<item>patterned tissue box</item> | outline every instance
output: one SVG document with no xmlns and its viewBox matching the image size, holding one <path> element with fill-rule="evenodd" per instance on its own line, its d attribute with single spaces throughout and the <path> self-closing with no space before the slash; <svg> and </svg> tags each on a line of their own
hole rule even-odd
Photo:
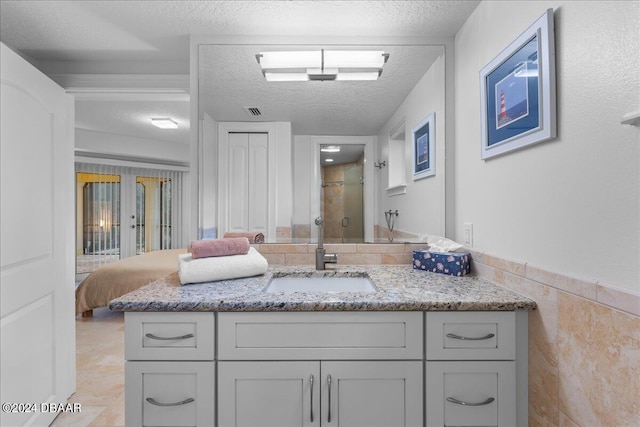
<svg viewBox="0 0 640 427">
<path fill-rule="evenodd" d="M 463 252 L 437 252 L 426 250 L 413 250 L 413 268 L 426 271 L 456 276 L 463 276 L 470 273 L 470 254 Z"/>
</svg>

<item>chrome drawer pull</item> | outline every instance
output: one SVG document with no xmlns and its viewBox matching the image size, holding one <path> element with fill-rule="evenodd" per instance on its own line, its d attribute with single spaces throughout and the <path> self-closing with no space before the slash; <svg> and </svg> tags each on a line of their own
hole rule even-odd
<svg viewBox="0 0 640 427">
<path fill-rule="evenodd" d="M 445 399 L 449 402 L 465 406 L 482 406 L 487 405 L 491 403 L 496 399 L 493 398 L 489 398 L 482 402 L 478 403 L 472 403 L 461 401 L 452 397 L 448 397 Z"/>
<path fill-rule="evenodd" d="M 146 401 L 154 405 L 164 407 L 181 406 L 195 401 L 195 399 L 193 398 L 189 398 L 185 400 L 179 402 L 173 403 L 161 403 L 152 398 L 146 398 Z"/>
<path fill-rule="evenodd" d="M 445 335 L 447 336 L 446 337 L 454 339 L 463 340 L 486 340 L 495 337 L 495 334 L 491 333 L 486 335 L 482 337 L 466 337 L 450 333 L 449 333 Z"/>
<path fill-rule="evenodd" d="M 145 336 L 148 338 L 156 340 L 179 340 L 192 338 L 196 335 L 192 334 L 188 334 L 180 336 L 174 337 L 159 337 L 153 334 L 149 333 L 148 332 Z"/>
<path fill-rule="evenodd" d="M 315 375 L 311 374 L 309 379 L 310 385 L 310 399 L 311 403 L 310 418 L 310 422 L 313 423 L 314 421 L 313 402 L 313 394 L 314 380 L 314 376 Z"/>
<path fill-rule="evenodd" d="M 328 411 L 327 422 L 331 424 L 331 385 L 332 379 L 330 373 L 327 377 L 328 395 Z"/>
</svg>

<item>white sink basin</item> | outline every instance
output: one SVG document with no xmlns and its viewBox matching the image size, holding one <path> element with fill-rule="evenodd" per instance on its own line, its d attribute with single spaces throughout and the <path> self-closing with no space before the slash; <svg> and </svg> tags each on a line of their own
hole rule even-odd
<svg viewBox="0 0 640 427">
<path fill-rule="evenodd" d="M 337 293 L 344 292 L 367 293 L 376 292 L 376 289 L 368 277 L 286 277 L 273 277 L 264 291 L 270 293 L 282 292 L 287 293 L 299 292 L 316 293 Z"/>
</svg>

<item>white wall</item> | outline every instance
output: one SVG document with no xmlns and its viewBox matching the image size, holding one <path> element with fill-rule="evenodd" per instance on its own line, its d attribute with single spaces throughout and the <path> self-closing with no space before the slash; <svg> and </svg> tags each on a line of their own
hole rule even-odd
<svg viewBox="0 0 640 427">
<path fill-rule="evenodd" d="M 204 118 L 201 124 L 201 140 L 199 160 L 200 179 L 199 184 L 199 221 L 198 238 L 213 238 L 217 237 L 217 209 L 218 175 L 218 123 L 212 118 L 208 114 L 204 113 Z"/>
<path fill-rule="evenodd" d="M 85 153 L 98 154 L 136 159 L 154 159 L 162 161 L 167 161 L 177 164 L 189 165 L 189 147 L 188 143 L 178 144 L 171 142 L 136 137 L 76 128 L 75 131 L 75 145 L 76 155 Z"/>
<path fill-rule="evenodd" d="M 455 46 L 455 238 L 462 240 L 464 222 L 473 222 L 474 248 L 502 257 L 527 263 L 550 270 L 633 289 L 640 290 L 640 174 L 640 128 L 619 124 L 622 115 L 640 109 L 640 2 L 514 1 L 483 1 L 456 35 Z M 480 160 L 480 128 L 479 71 L 548 8 L 555 8 L 558 134 L 556 139 L 487 161 Z"/>
<path fill-rule="evenodd" d="M 312 185 L 316 185 L 313 179 L 313 173 L 314 169 L 312 148 L 313 150 L 312 136 L 306 135 L 294 135 L 292 148 L 293 154 L 293 213 L 292 220 L 293 224 L 309 224 L 309 219 L 311 216 L 311 203 Z"/>
<path fill-rule="evenodd" d="M 445 60 L 444 55 L 437 59 L 409 94 L 390 119 L 382 128 L 378 134 L 379 161 L 386 160 L 387 166 L 376 170 L 378 195 L 375 222 L 386 228 L 386 222 L 383 212 L 390 210 L 399 210 L 399 215 L 395 220 L 395 228 L 415 234 L 425 234 L 445 235 L 445 86 Z M 435 112 L 436 156 L 435 176 L 424 178 L 416 181 L 412 181 L 413 145 L 411 130 L 431 112 Z M 406 194 L 387 196 L 389 170 L 394 167 L 389 160 L 389 134 L 403 118 L 405 122 L 405 151 L 404 155 Z"/>
</svg>

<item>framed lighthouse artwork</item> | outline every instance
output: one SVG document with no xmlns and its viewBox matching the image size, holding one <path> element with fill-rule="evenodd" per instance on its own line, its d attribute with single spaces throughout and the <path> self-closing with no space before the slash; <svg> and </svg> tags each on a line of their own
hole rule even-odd
<svg viewBox="0 0 640 427">
<path fill-rule="evenodd" d="M 412 178 L 415 180 L 435 175 L 435 112 L 432 112 L 412 129 L 413 141 L 413 171 Z"/>
<path fill-rule="evenodd" d="M 480 71 L 482 143 L 481 158 L 486 159 L 496 156 L 556 137 L 555 53 L 553 9 L 549 9 L 495 58 Z"/>
</svg>

